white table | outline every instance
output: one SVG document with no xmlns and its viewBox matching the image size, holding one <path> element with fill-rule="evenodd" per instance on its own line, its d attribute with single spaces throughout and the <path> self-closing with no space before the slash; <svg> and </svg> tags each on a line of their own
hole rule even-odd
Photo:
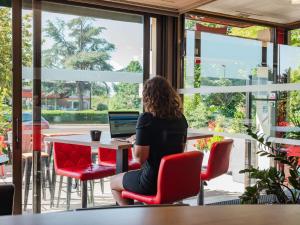
<svg viewBox="0 0 300 225">
<path fill-rule="evenodd" d="M 126 172 L 128 169 L 128 150 L 132 147 L 131 143 L 124 141 L 119 141 L 111 138 L 109 132 L 102 132 L 100 141 L 92 141 L 90 135 L 87 134 L 83 135 L 78 135 L 56 136 L 49 136 L 45 135 L 44 141 L 55 143 L 55 142 L 60 143 L 80 145 L 93 147 L 94 148 L 101 148 L 99 147 L 113 149 L 117 150 L 116 167 L 116 173 Z M 192 133 L 188 133 L 187 140 L 192 140 L 211 137 L 213 136 L 210 134 Z"/>
</svg>

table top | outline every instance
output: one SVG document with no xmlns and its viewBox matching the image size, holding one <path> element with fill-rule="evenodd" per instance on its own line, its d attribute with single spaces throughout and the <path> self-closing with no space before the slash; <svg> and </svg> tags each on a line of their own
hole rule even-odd
<svg viewBox="0 0 300 225">
<path fill-rule="evenodd" d="M 36 215 L 10 216 L 0 217 L 0 224 L 11 225 L 87 225 L 121 225 L 197 225 L 195 224 L 211 225 L 282 225 L 286 224 L 291 225 L 299 225 L 300 217 L 299 210 L 300 206 L 294 205 L 237 205 L 233 206 L 199 206 L 193 207 L 187 206 L 165 207 L 152 207 L 113 209 L 90 210 L 75 212 L 65 212 Z"/>
<path fill-rule="evenodd" d="M 188 140 L 195 140 L 200 139 L 213 137 L 213 135 L 211 134 L 198 133 L 194 132 L 189 132 L 188 130 L 187 139 Z"/>
<path fill-rule="evenodd" d="M 101 148 L 120 149 L 131 148 L 132 144 L 126 141 L 119 141 L 111 138 L 109 133 L 107 132 L 102 132 L 100 141 L 92 141 L 90 135 L 88 134 L 81 135 L 77 135 L 57 136 L 45 137 L 45 141 L 62 143 L 71 144 L 75 144 L 79 145 L 90 146 L 96 148 L 103 147 Z"/>
<path fill-rule="evenodd" d="M 102 132 L 100 141 L 91 141 L 91 138 L 89 134 L 77 135 L 71 135 L 71 134 L 60 136 L 52 134 L 50 135 L 46 135 L 44 140 L 50 142 L 56 142 L 69 144 L 73 144 L 89 146 L 96 148 L 103 147 L 103 148 L 120 149 L 130 148 L 132 146 L 130 142 L 124 141 L 120 141 L 116 139 L 111 138 L 109 132 Z M 188 133 L 187 139 L 190 140 L 212 137 L 213 136 L 209 134 L 193 133 Z"/>
</svg>

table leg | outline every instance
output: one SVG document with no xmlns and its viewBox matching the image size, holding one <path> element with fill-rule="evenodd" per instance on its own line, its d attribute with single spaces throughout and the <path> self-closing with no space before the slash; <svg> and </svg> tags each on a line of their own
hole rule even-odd
<svg viewBox="0 0 300 225">
<path fill-rule="evenodd" d="M 87 181 L 81 181 L 81 186 L 82 184 L 81 188 L 82 202 L 82 208 L 87 208 Z"/>
<path fill-rule="evenodd" d="M 55 188 L 56 184 L 56 176 L 54 164 L 54 160 L 52 163 L 52 174 L 51 185 L 52 186 L 51 195 L 50 207 L 53 207 L 54 205 Z M 51 141 L 49 148 L 49 165 L 51 165 L 51 164 L 50 164 L 52 160 L 51 161 L 53 150 L 53 144 Z"/>
<path fill-rule="evenodd" d="M 116 173 L 119 174 L 117 173 L 122 173 L 128 171 L 128 149 L 118 149 L 117 152 L 116 157 L 117 155 L 116 164 Z"/>
<path fill-rule="evenodd" d="M 202 180 L 200 183 L 200 191 L 198 195 L 198 197 L 197 204 L 200 205 L 204 205 L 204 183 Z"/>
</svg>

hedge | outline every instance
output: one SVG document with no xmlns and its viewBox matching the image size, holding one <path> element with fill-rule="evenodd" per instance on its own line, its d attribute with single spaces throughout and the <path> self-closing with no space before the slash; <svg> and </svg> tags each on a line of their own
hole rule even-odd
<svg viewBox="0 0 300 225">
<path fill-rule="evenodd" d="M 90 123 L 92 124 L 97 123 L 104 124 L 108 123 L 108 118 L 107 111 L 95 111 L 91 110 L 81 111 L 71 111 L 51 110 L 43 110 L 42 112 L 42 116 L 50 123 L 58 124 L 61 123 Z"/>
</svg>

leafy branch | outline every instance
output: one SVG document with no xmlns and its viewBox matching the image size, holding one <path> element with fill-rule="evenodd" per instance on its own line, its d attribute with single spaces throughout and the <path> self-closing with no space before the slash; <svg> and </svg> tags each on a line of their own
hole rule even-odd
<svg viewBox="0 0 300 225">
<path fill-rule="evenodd" d="M 261 170 L 259 168 L 255 168 L 251 167 L 247 169 L 239 171 L 242 173 L 248 173 L 250 178 L 256 180 L 254 185 L 246 188 L 245 192 L 240 197 L 242 203 L 249 204 L 257 204 L 260 197 L 261 193 L 272 194 L 276 196 L 279 203 L 284 204 L 295 204 L 299 203 L 300 193 L 300 178 L 299 161 L 299 157 L 289 156 L 285 152 L 280 149 L 280 145 L 273 144 L 264 138 L 264 134 L 259 134 L 258 132 L 254 132 L 247 126 L 247 133 L 254 139 L 259 143 L 260 150 L 256 153 L 260 156 L 264 156 L 267 157 L 272 158 L 279 163 L 289 168 L 289 175 L 287 176 L 283 170 L 279 170 L 275 167 L 270 167 L 269 169 Z"/>
</svg>

